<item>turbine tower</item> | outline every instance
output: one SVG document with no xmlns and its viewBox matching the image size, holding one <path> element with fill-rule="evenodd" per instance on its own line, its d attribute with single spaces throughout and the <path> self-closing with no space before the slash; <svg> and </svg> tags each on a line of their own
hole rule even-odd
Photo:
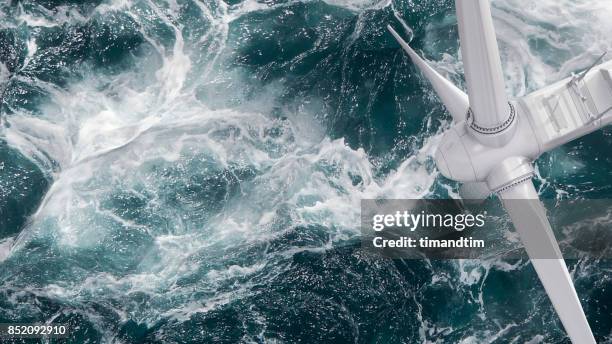
<svg viewBox="0 0 612 344">
<path fill-rule="evenodd" d="M 534 267 L 569 337 L 574 344 L 589 344 L 596 343 L 542 204 L 531 180 L 534 175 L 533 161 L 543 153 L 612 123 L 612 61 L 593 66 L 580 75 L 573 76 L 518 99 L 507 99 L 500 57 L 494 29 L 489 0 L 455 0 L 467 90 L 466 94 L 438 73 L 412 49 L 391 26 L 387 28 L 429 81 L 453 118 L 453 125 L 444 135 L 434 158 L 438 168 L 445 177 L 463 183 L 460 190 L 464 198 L 485 198 L 494 193 L 500 198 L 504 207 L 509 214 Z"/>
</svg>

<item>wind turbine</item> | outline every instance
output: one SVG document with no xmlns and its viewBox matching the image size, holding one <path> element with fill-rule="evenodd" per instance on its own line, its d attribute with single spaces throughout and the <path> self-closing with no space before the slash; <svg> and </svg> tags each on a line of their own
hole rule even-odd
<svg viewBox="0 0 612 344">
<path fill-rule="evenodd" d="M 494 192 L 500 198 L 504 207 L 509 214 L 534 267 L 567 333 L 574 344 L 587 344 L 596 343 L 542 204 L 531 180 L 534 175 L 533 161 L 543 153 L 612 123 L 612 61 L 597 65 L 601 58 L 588 70 L 517 99 L 509 99 L 506 94 L 500 57 L 494 29 L 489 0 L 455 0 L 467 90 L 467 94 L 439 74 L 408 45 L 391 26 L 387 28 L 429 81 L 451 115 L 454 123 L 445 133 L 435 155 L 435 164 L 445 177 L 463 183 L 460 192 L 474 198 L 485 198 Z"/>
</svg>

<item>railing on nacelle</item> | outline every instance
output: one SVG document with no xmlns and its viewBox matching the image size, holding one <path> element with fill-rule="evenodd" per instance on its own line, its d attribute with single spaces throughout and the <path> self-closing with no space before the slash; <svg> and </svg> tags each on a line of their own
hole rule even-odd
<svg viewBox="0 0 612 344">
<path fill-rule="evenodd" d="M 584 75 L 570 77 L 521 98 L 518 102 L 528 116 L 536 134 L 542 152 L 552 149 L 612 123 L 612 60 L 594 67 Z"/>
</svg>

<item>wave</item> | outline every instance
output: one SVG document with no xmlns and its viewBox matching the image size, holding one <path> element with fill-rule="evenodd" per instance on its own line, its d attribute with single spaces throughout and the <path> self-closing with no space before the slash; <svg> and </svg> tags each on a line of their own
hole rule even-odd
<svg viewBox="0 0 612 344">
<path fill-rule="evenodd" d="M 449 319 L 434 319 L 441 313 L 423 309 L 430 292 L 455 289 L 471 303 L 464 312 L 478 314 L 484 324 L 495 312 L 487 301 L 487 284 L 497 272 L 524 274 L 526 263 L 460 261 L 449 265 L 426 262 L 411 267 L 431 278 L 422 282 L 401 267 L 358 254 L 360 200 L 366 198 L 457 197 L 454 184 L 441 180 L 430 159 L 449 121 L 432 92 L 384 33 L 384 22 L 395 20 L 395 3 L 388 1 L 189 1 L 185 2 L 112 0 L 94 6 L 67 4 L 49 8 L 30 2 L 2 8 L 2 29 L 22 30 L 25 46 L 19 71 L 14 74 L 1 135 L 8 145 L 34 163 L 53 182 L 19 234 L 0 241 L 0 260 L 5 268 L 0 275 L 4 291 L 1 301 L 13 309 L 1 317 L 20 319 L 22 314 L 78 313 L 100 333 L 103 341 L 127 341 L 113 323 L 143 323 L 161 339 L 176 338 L 172 326 L 233 307 L 247 311 L 245 331 L 254 336 L 272 323 L 273 314 L 259 314 L 251 305 L 286 282 L 296 290 L 301 283 L 337 283 L 331 273 L 324 278 L 308 268 L 328 259 L 344 268 L 365 291 L 322 285 L 323 293 L 351 296 L 372 291 L 365 278 L 380 279 L 381 298 L 412 297 L 406 317 L 419 313 L 415 330 L 423 341 L 455 337 L 465 343 L 516 336 L 517 317 L 494 328 L 485 324 L 472 331 Z M 509 88 L 518 96 L 587 65 L 589 58 L 605 47 L 606 5 L 589 2 L 538 3 L 527 6 L 520 0 L 495 0 L 494 12 Z M 438 37 L 436 29 L 446 32 L 447 39 L 425 42 L 415 29 L 415 43 L 423 45 L 425 54 L 444 57 L 434 64 L 460 82 L 461 68 L 456 35 L 443 27 L 426 27 L 424 38 Z M 327 311 L 353 307 L 323 300 Z M 279 35 L 290 28 L 301 38 Z M 410 291 L 410 283 L 421 283 L 422 291 Z M 348 318 L 368 314 L 345 310 Z M 49 310 L 35 302 L 49 299 Z M 521 314 L 541 311 L 537 304 Z M 551 330 L 546 338 L 555 338 L 559 330 Z M 299 294 L 280 293 L 289 300 Z M 407 289 L 396 292 L 394 282 Z M 541 341 L 536 333 L 526 340 Z M 384 105 L 396 99 L 396 108 Z M 22 90 L 27 101 L 18 101 Z M 50 268 L 41 275 L 41 264 Z M 598 43 L 588 45 L 586 36 Z M 551 27 L 563 28 L 552 34 Z"/>
</svg>

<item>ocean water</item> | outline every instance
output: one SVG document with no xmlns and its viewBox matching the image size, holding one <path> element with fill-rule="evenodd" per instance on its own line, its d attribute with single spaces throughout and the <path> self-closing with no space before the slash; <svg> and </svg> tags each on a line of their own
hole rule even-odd
<svg viewBox="0 0 612 344">
<path fill-rule="evenodd" d="M 56 322 L 71 325 L 70 343 L 464 343 L 570 343 L 529 261 L 476 260 L 389 260 L 360 250 L 359 207 L 362 198 L 457 198 L 457 185 L 438 174 L 431 157 L 450 118 L 431 89 L 386 31 L 386 23 L 398 28 L 431 63 L 460 85 L 464 83 L 452 0 L 165 0 L 6 0 L 0 7 L 0 322 Z M 612 2 L 596 0 L 493 0 L 493 12 L 509 92 L 517 97 L 585 68 L 612 45 Z M 546 198 L 609 198 L 612 194 L 612 134 L 607 128 L 544 155 L 537 164 L 539 191 Z M 568 262 L 585 310 L 599 343 L 612 343 L 612 263 L 586 258 Z"/>
</svg>

